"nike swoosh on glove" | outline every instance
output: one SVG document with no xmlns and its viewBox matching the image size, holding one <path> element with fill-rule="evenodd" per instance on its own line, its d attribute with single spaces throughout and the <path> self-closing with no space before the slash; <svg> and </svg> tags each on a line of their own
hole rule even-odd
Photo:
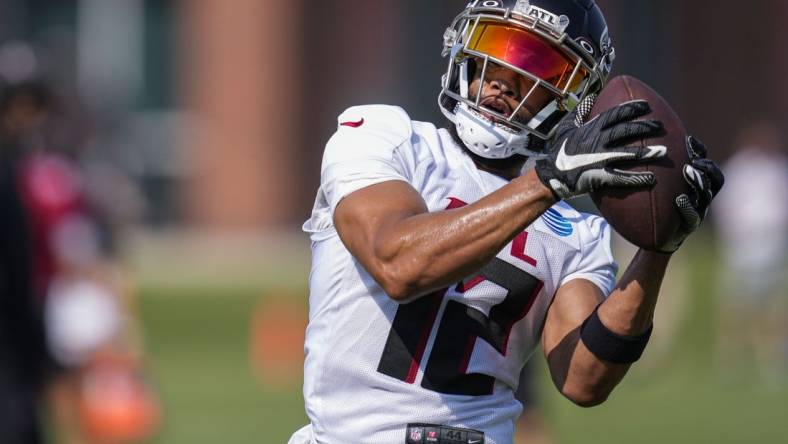
<svg viewBox="0 0 788 444">
<path fill-rule="evenodd" d="M 585 98 L 572 113 L 559 123 L 554 136 L 546 145 L 545 157 L 536 162 L 536 172 L 541 181 L 550 188 L 559 200 L 583 194 L 605 187 L 643 187 L 652 186 L 657 182 L 652 172 L 633 172 L 617 169 L 612 165 L 618 162 L 647 162 L 663 157 L 667 150 L 665 146 L 627 147 L 629 143 L 639 140 L 662 136 L 666 133 L 662 123 L 656 120 L 634 120 L 650 113 L 651 109 L 646 101 L 640 100 L 623 103 L 587 121 L 597 96 L 593 94 Z"/>
<path fill-rule="evenodd" d="M 687 148 L 690 155 L 690 163 L 683 166 L 683 175 L 685 180 L 690 186 L 691 192 L 687 194 L 682 194 L 676 197 L 675 204 L 682 217 L 682 227 L 675 237 L 657 251 L 665 253 L 675 252 L 686 238 L 699 227 L 708 212 L 709 207 L 713 199 L 719 192 L 724 184 L 724 175 L 717 165 L 711 160 L 706 158 L 707 154 L 707 149 L 704 144 L 692 136 L 687 136 Z"/>
</svg>

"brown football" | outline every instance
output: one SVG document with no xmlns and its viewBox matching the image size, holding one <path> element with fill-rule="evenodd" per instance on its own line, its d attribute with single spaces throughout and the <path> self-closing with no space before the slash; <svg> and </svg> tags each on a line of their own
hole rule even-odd
<svg viewBox="0 0 788 444">
<path fill-rule="evenodd" d="M 641 120 L 654 119 L 661 121 L 666 131 L 666 135 L 657 138 L 647 139 L 630 144 L 630 146 L 662 145 L 667 147 L 666 157 L 646 164 L 634 165 L 621 164 L 615 167 L 631 171 L 651 171 L 656 175 L 657 183 L 652 189 L 603 189 L 592 192 L 591 196 L 601 213 L 618 233 L 627 240 L 639 247 L 647 249 L 658 249 L 671 239 L 680 227 L 681 217 L 675 205 L 675 198 L 680 194 L 689 192 L 689 187 L 683 178 L 682 167 L 688 162 L 689 156 L 686 144 L 686 130 L 681 120 L 667 102 L 656 92 L 643 82 L 633 77 L 622 75 L 612 79 L 600 94 L 592 110 L 591 117 L 595 116 L 619 104 L 633 100 L 642 99 L 648 102 L 652 111 Z"/>
</svg>

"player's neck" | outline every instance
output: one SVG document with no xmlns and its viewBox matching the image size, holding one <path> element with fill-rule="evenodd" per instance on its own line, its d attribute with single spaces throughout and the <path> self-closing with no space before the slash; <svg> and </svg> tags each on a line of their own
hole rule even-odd
<svg viewBox="0 0 788 444">
<path fill-rule="evenodd" d="M 480 156 L 470 151 L 461 140 L 457 134 L 453 124 L 451 124 L 449 130 L 453 139 L 458 146 L 472 159 L 477 168 L 510 181 L 520 176 L 524 165 L 528 157 L 519 154 L 505 159 L 488 159 Z"/>
</svg>

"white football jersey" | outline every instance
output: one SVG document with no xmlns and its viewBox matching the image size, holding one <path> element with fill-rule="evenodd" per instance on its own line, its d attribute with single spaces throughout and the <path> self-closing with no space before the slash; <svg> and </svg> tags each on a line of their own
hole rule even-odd
<svg viewBox="0 0 788 444">
<path fill-rule="evenodd" d="M 339 127 L 326 146 L 321 169 L 321 183 L 311 217 L 304 225 L 312 240 L 309 325 L 307 329 L 304 395 L 312 432 L 312 442 L 338 444 L 403 444 L 408 423 L 432 423 L 484 431 L 486 444 L 511 444 L 515 421 L 523 408 L 513 395 L 522 366 L 538 345 L 546 314 L 557 288 L 571 279 L 584 278 L 598 285 L 606 295 L 613 289 L 617 267 L 610 250 L 610 229 L 602 218 L 577 212 L 565 203 L 556 204 L 502 250 L 492 262 L 463 281 L 404 305 L 389 298 L 362 265 L 350 254 L 338 236 L 331 216 L 343 197 L 366 186 L 390 180 L 405 181 L 421 194 L 430 211 L 440 211 L 476 201 L 507 183 L 504 179 L 478 169 L 447 131 L 428 123 L 413 121 L 400 107 L 374 105 L 349 108 L 339 118 Z"/>
</svg>

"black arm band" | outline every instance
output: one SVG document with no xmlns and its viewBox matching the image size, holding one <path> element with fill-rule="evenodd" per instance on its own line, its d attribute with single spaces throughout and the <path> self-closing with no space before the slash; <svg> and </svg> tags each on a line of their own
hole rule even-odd
<svg viewBox="0 0 788 444">
<path fill-rule="evenodd" d="M 613 363 L 622 364 L 627 364 L 635 362 L 640 358 L 648 342 L 653 329 L 653 323 L 647 331 L 637 336 L 624 336 L 616 334 L 603 325 L 598 315 L 598 307 L 594 311 L 584 322 L 581 328 L 580 336 L 587 349 L 600 359 Z"/>
</svg>

